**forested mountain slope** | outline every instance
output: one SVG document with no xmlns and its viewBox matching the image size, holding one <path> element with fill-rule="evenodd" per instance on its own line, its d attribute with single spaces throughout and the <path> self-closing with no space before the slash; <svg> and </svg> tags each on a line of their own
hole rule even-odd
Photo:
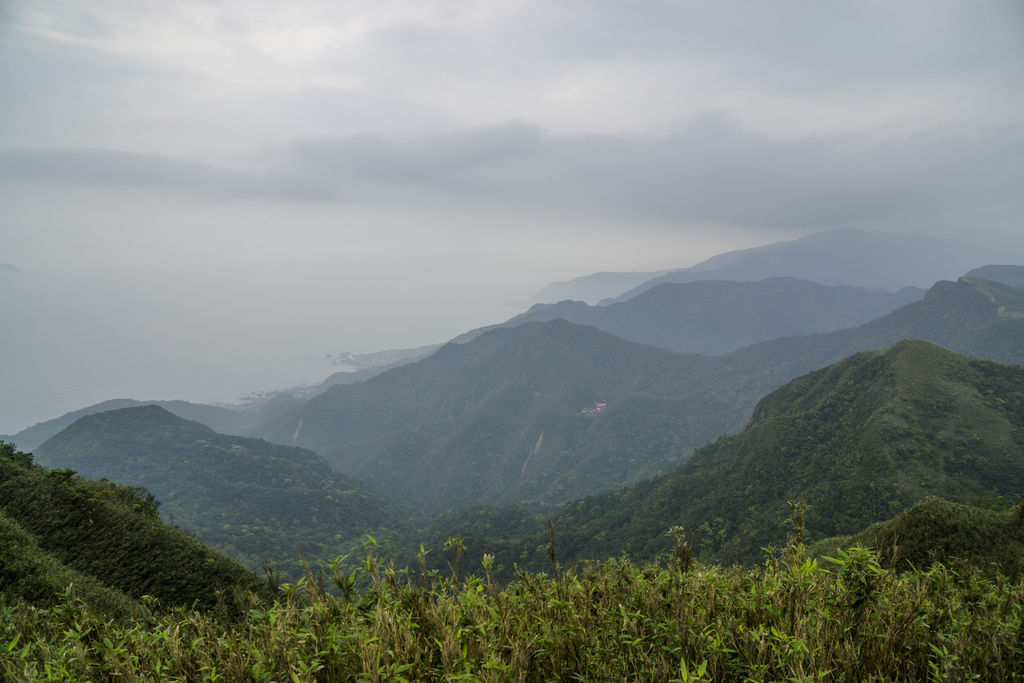
<svg viewBox="0 0 1024 683">
<path fill-rule="evenodd" d="M 836 556 L 840 550 L 856 546 L 876 549 L 883 566 L 903 570 L 928 568 L 937 562 L 954 566 L 962 562 L 986 573 L 1017 577 L 1024 571 L 1024 516 L 1020 505 L 1006 509 L 983 506 L 1000 502 L 984 496 L 975 504 L 956 503 L 932 496 L 917 503 L 892 519 L 876 523 L 856 534 L 826 538 L 816 543 L 808 550 L 815 556 Z"/>
<path fill-rule="evenodd" d="M 1024 489 L 1024 367 L 966 357 L 923 341 L 904 341 L 883 352 L 865 352 L 791 382 L 760 401 L 744 432 L 709 443 L 675 471 L 626 489 L 570 503 L 553 517 L 560 557 L 575 559 L 623 554 L 646 560 L 670 547 L 666 529 L 680 524 L 693 534 L 702 557 L 724 561 L 758 561 L 764 546 L 784 542 L 789 500 L 807 502 L 807 529 L 811 539 L 858 532 L 873 522 L 889 519 L 926 496 L 940 496 L 955 501 L 968 501 L 977 496 L 1012 496 Z M 513 557 L 544 538 L 538 536 L 507 552 Z"/>
<path fill-rule="evenodd" d="M 358 385 L 334 387 L 284 419 L 267 425 L 257 433 L 279 443 L 293 443 L 316 450 L 337 468 L 367 482 L 394 497 L 436 512 L 480 503 L 557 502 L 636 481 L 678 461 L 693 448 L 727 429 L 725 406 L 714 397 L 695 391 L 691 383 L 706 359 L 634 344 L 595 329 L 559 320 L 491 331 L 466 344 L 449 344 L 422 361 L 393 370 Z"/>
<path fill-rule="evenodd" d="M 90 481 L 67 470 L 49 470 L 33 463 L 30 455 L 16 451 L 11 444 L 0 444 L 0 555 L 0 593 L 9 598 L 23 598 L 40 605 L 52 604 L 70 583 L 75 583 L 77 594 L 98 610 L 115 613 L 134 610 L 133 601 L 150 594 L 167 605 L 215 607 L 220 592 L 251 591 L 270 597 L 268 586 L 260 577 L 178 529 L 171 528 L 160 520 L 153 500 L 145 492 L 107 482 Z"/>
<path fill-rule="evenodd" d="M 217 434 L 205 426 L 182 419 L 155 405 L 99 413 L 82 418 L 37 449 L 38 462 L 53 467 L 69 467 L 90 478 L 106 478 L 124 485 L 145 487 L 161 501 L 162 511 L 177 524 L 221 550 L 257 568 L 264 561 L 278 560 L 288 575 L 301 574 L 300 551 L 312 559 L 329 559 L 344 552 L 366 532 L 380 529 L 401 529 L 406 517 L 375 492 L 331 468 L 318 456 L 306 450 L 272 444 L 262 440 Z"/>
</svg>

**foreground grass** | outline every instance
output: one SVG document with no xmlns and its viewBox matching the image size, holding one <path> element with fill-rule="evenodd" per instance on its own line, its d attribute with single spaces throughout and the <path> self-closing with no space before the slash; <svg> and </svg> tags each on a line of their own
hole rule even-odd
<svg viewBox="0 0 1024 683">
<path fill-rule="evenodd" d="M 929 570 L 894 573 L 881 568 L 872 552 L 854 548 L 821 565 L 805 558 L 799 546 L 759 569 L 705 567 L 693 564 L 686 545 L 678 542 L 676 557 L 666 566 L 637 567 L 625 561 L 595 563 L 563 575 L 555 563 L 553 576 L 526 574 L 502 590 L 490 580 L 486 556 L 483 576 L 460 580 L 456 569 L 444 577 L 429 572 L 412 581 L 381 565 L 371 546 L 362 568 L 372 587 L 358 594 L 353 588 L 359 577 L 327 569 L 340 595 L 327 594 L 317 578 L 284 588 L 281 600 L 268 607 L 252 599 L 241 617 L 232 620 L 183 609 L 163 611 L 150 600 L 150 616 L 120 622 L 98 618 L 68 591 L 62 603 L 44 610 L 18 603 L 0 605 L 0 678 L 7 680 L 435 680 L 844 680 L 1009 680 L 1024 671 L 1024 584 L 937 565 Z M 453 543 L 455 568 L 461 547 Z"/>
</svg>

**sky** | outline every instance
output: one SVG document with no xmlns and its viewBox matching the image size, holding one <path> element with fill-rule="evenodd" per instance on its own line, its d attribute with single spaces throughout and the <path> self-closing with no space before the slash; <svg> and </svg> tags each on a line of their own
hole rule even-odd
<svg viewBox="0 0 1024 683">
<path fill-rule="evenodd" d="M 74 408 L 115 397 L 232 401 L 245 394 L 318 381 L 332 372 L 331 355 L 434 344 L 514 314 L 547 283 L 596 272 L 686 267 L 714 254 L 838 228 L 917 232 L 1024 251 L 1024 4 L 1013 0 L 800 1 L 408 0 L 164 2 L 140 0 L 0 0 L 0 265 L 0 312 L 6 323 L 0 347 L 0 430 L 9 433 Z"/>
</svg>

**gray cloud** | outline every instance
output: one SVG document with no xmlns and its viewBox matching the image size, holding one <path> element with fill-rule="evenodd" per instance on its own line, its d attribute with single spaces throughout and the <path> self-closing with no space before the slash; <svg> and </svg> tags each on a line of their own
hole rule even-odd
<svg viewBox="0 0 1024 683">
<path fill-rule="evenodd" d="M 148 155 L 101 149 L 66 149 L 44 150 L 16 149 L 0 151 L 0 176 L 16 181 L 50 184 L 73 184 L 139 187 L 172 192 L 199 192 L 225 196 L 252 192 L 255 188 L 253 183 L 244 181 L 242 175 L 203 164 L 172 159 L 156 155 Z"/>
<path fill-rule="evenodd" d="M 1024 131 L 1019 126 L 969 136 L 945 130 L 892 138 L 866 134 L 783 139 L 753 132 L 725 115 L 708 115 L 663 136 L 592 135 L 552 136 L 536 125 L 512 123 L 454 134 L 398 138 L 363 135 L 334 140 L 301 140 L 282 147 L 261 170 L 241 172 L 161 157 L 98 150 L 10 151 L 0 153 L 0 176 L 19 181 L 115 185 L 221 198 L 258 197 L 307 201 L 435 203 L 440 200 L 521 213 L 554 212 L 579 218 L 611 212 L 625 219 L 724 224 L 747 229 L 763 227 L 797 230 L 876 224 L 920 229 L 923 222 L 937 218 L 1008 226 L 1024 208 L 1018 189 L 1024 185 Z"/>
<path fill-rule="evenodd" d="M 836 88 L 867 81 L 896 81 L 941 75 L 987 72 L 1007 75 L 1024 73 L 1024 52 L 1019 33 L 1024 10 L 1020 3 L 997 0 L 966 2 L 959 0 L 932 0 L 891 3 L 850 2 L 824 3 L 811 0 L 784 0 L 780 2 L 735 1 L 715 3 L 681 3 L 668 0 L 643 3 L 643 11 L 611 0 L 590 5 L 592 24 L 603 29 L 599 42 L 580 35 L 579 45 L 600 46 L 619 43 L 625 53 L 684 57 L 717 62 L 728 77 L 759 81 L 761 88 Z"/>
<path fill-rule="evenodd" d="M 1024 76 L 1024 43 L 1019 38 L 1024 6 L 1013 0 L 910 0 L 898 3 L 813 1 L 685 3 L 663 0 L 626 3 L 609 1 L 452 3 L 400 2 L 309 3 L 285 7 L 271 1 L 194 6 L 182 2 L 164 11 L 116 1 L 35 3 L 13 0 L 0 20 L 0 89 L 9 94 L 0 115 L 0 146 L 81 146 L 196 156 L 213 161 L 224 150 L 235 152 L 296 137 L 335 138 L 363 132 L 414 134 L 427 130 L 475 128 L 511 118 L 532 121 L 558 133 L 658 131 L 707 109 L 733 109 L 755 130 L 798 134 L 811 130 L 861 130 L 892 122 L 917 127 L 1019 121 L 1024 100 L 1018 86 Z"/>
</svg>

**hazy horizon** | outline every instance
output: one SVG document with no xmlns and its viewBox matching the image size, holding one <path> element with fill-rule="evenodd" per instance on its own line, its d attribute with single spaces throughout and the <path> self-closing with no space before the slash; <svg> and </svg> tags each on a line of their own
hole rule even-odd
<svg viewBox="0 0 1024 683">
<path fill-rule="evenodd" d="M 601 271 L 654 270 L 689 266 L 718 253 L 840 228 L 913 232 L 1024 252 L 1024 112 L 1024 6 L 1011 0 L 818 3 L 522 2 L 455 3 L 426 1 L 147 3 L 89 0 L 11 0 L 0 6 L 0 262 L 18 267 L 0 271 L 6 332 L 0 346 L 0 432 L 10 432 L 97 401 L 119 397 L 226 402 L 254 392 L 320 381 L 334 370 L 326 355 L 433 344 L 521 312 L 516 305 L 550 283 Z"/>
<path fill-rule="evenodd" d="M 0 286 L 9 294 L 0 305 L 0 314 L 19 334 L 4 341 L 4 356 L 23 359 L 17 366 L 7 364 L 0 393 L 0 433 L 12 434 L 35 423 L 111 398 L 236 403 L 249 394 L 316 384 L 340 369 L 334 357 L 343 352 L 365 353 L 442 343 L 470 329 L 503 321 L 525 310 L 527 299 L 553 281 L 589 274 L 582 272 L 546 277 L 542 273 L 524 273 L 520 283 L 508 272 L 498 286 L 486 284 L 495 271 L 482 262 L 471 288 L 433 275 L 428 286 L 409 292 L 385 271 L 370 275 L 361 269 L 351 282 L 342 274 L 316 269 L 300 275 L 288 269 L 265 266 L 256 271 L 235 270 L 227 277 L 203 268 L 163 273 L 140 269 L 0 272 Z M 456 263 L 436 264 L 438 272 Z M 288 303 L 291 298 L 302 298 L 301 305 Z M 460 267 L 463 277 L 472 269 Z"/>
</svg>

